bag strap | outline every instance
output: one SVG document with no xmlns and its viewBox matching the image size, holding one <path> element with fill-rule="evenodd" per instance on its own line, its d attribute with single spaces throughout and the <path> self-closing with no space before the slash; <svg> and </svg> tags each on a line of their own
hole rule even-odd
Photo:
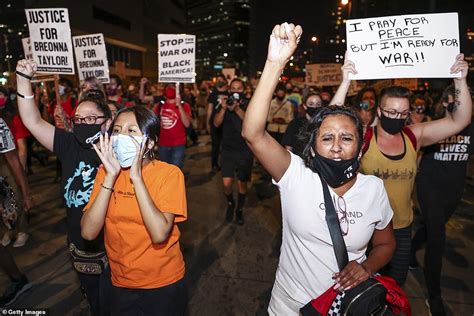
<svg viewBox="0 0 474 316">
<path fill-rule="evenodd" d="M 336 212 L 334 206 L 327 184 L 324 180 L 320 174 L 319 177 L 321 182 L 323 190 L 325 203 L 325 217 L 329 230 L 333 246 L 334 251 L 340 272 L 341 272 L 348 263 L 348 254 L 347 250 L 340 227 L 340 223 Z"/>
<path fill-rule="evenodd" d="M 372 138 L 374 133 L 373 128 L 369 126 L 369 127 L 366 128 L 366 131 L 364 137 L 364 142 L 362 148 L 362 156 L 368 151 L 370 144 L 371 138 Z"/>
<path fill-rule="evenodd" d="M 416 137 L 412 131 L 409 127 L 405 126 L 402 130 L 408 137 L 411 143 L 415 150 L 416 152 L 417 148 L 417 141 Z"/>
</svg>

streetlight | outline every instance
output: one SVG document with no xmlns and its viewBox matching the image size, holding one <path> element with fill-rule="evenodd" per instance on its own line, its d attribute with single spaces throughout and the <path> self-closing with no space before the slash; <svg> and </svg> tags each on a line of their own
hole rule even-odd
<svg viewBox="0 0 474 316">
<path fill-rule="evenodd" d="M 317 42 L 318 38 L 315 36 L 314 35 L 311 39 L 312 42 Z"/>
<path fill-rule="evenodd" d="M 228 56 L 228 53 L 224 53 L 223 56 L 226 57 Z"/>
<path fill-rule="evenodd" d="M 341 0 L 341 5 L 347 5 L 349 2 L 349 0 Z"/>
</svg>

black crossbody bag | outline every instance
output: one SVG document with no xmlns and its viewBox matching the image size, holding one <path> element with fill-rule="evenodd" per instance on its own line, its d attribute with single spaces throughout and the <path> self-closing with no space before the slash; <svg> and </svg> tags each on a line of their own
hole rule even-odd
<svg viewBox="0 0 474 316">
<path fill-rule="evenodd" d="M 383 284 L 371 277 L 370 278 L 351 289 L 345 291 L 339 296 L 340 300 L 339 302 L 334 301 L 327 315 L 349 315 L 353 316 L 372 315 L 376 316 L 389 315 L 393 315 L 386 300 L 387 291 Z M 348 263 L 348 254 L 341 230 L 339 220 L 326 182 L 320 177 L 324 195 L 326 216 L 325 217 L 329 230 L 335 255 L 337 260 L 339 271 L 342 271 Z M 321 315 L 310 302 L 300 309 L 300 314 L 304 316 L 314 316 Z"/>
</svg>

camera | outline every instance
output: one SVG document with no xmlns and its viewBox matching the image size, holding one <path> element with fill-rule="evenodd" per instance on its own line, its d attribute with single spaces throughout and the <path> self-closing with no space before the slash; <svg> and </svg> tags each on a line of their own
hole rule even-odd
<svg viewBox="0 0 474 316">
<path fill-rule="evenodd" d="M 235 93 L 230 93 L 229 97 L 227 98 L 226 103 L 229 107 L 231 105 L 235 102 L 238 102 L 242 100 L 240 93 L 234 92 Z"/>
</svg>

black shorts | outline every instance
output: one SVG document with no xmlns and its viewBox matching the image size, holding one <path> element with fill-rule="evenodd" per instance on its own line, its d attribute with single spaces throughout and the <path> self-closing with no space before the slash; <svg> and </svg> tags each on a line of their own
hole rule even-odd
<svg viewBox="0 0 474 316">
<path fill-rule="evenodd" d="M 113 286 L 111 292 L 111 315 L 122 315 L 126 316 L 131 315 L 184 316 L 187 314 L 187 290 L 184 278 L 174 283 L 163 287 L 152 289 L 136 289 L 122 288 Z"/>
<path fill-rule="evenodd" d="M 221 153 L 221 169 L 222 177 L 229 177 L 233 178 L 235 176 L 235 172 L 237 172 L 237 177 L 239 181 L 245 182 L 250 181 L 251 177 L 251 173 L 253 164 L 253 156 L 250 152 L 246 151 L 241 152 L 233 151 L 227 151 L 223 149 Z"/>
</svg>

